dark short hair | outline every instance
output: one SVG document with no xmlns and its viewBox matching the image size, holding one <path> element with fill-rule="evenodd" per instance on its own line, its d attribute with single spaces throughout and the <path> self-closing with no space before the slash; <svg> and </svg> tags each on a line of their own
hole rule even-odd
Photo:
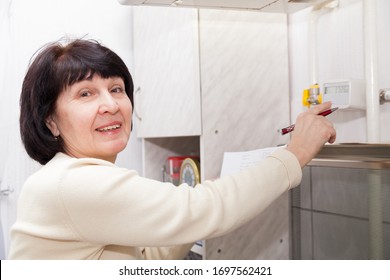
<svg viewBox="0 0 390 280">
<path fill-rule="evenodd" d="M 55 139 L 46 125 L 46 120 L 55 110 L 56 102 L 61 92 L 68 87 L 80 81 L 91 78 L 96 74 L 103 78 L 118 77 L 123 79 L 126 92 L 133 106 L 133 83 L 131 75 L 123 60 L 115 53 L 106 47 L 93 40 L 78 39 L 64 44 L 59 41 L 49 44 L 38 51 L 31 63 L 23 82 L 20 100 L 20 131 L 23 144 L 29 156 L 40 163 L 45 164 L 53 158 L 56 153 L 60 152 L 64 152 L 64 142 L 60 139 Z"/>
</svg>

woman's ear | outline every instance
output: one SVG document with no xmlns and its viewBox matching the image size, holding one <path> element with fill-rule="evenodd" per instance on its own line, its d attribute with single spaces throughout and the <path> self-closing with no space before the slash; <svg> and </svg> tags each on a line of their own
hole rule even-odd
<svg viewBox="0 0 390 280">
<path fill-rule="evenodd" d="M 45 121 L 45 123 L 49 130 L 50 130 L 54 137 L 58 137 L 60 134 L 60 132 L 56 123 L 52 116 L 49 116 Z"/>
</svg>

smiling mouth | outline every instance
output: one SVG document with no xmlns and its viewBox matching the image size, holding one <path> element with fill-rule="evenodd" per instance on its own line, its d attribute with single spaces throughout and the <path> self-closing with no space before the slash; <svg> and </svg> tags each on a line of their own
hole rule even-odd
<svg viewBox="0 0 390 280">
<path fill-rule="evenodd" d="M 120 128 L 122 126 L 118 124 L 119 125 L 114 125 L 101 128 L 96 129 L 97 131 L 102 132 L 106 132 L 115 130 Z"/>
</svg>

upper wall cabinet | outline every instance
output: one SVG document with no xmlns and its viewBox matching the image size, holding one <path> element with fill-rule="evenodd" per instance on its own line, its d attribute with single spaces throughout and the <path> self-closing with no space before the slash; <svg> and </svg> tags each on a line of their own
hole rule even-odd
<svg viewBox="0 0 390 280">
<path fill-rule="evenodd" d="M 134 66 L 135 100 L 134 116 L 138 121 L 138 137 L 146 138 L 152 137 L 193 136 L 201 134 L 200 88 L 198 33 L 198 13 L 196 9 L 187 9 L 183 10 L 173 9 L 151 9 L 137 6 L 134 10 Z M 160 23 L 156 29 L 156 22 Z"/>
<path fill-rule="evenodd" d="M 288 140 L 288 136 L 283 136 L 276 130 L 289 124 L 289 96 L 287 28 L 287 15 L 283 14 L 264 13 L 209 9 L 185 9 L 146 7 L 134 7 L 135 61 L 135 82 L 141 89 L 136 95 L 136 106 L 140 105 L 141 131 L 143 137 L 143 154 L 144 176 L 162 181 L 162 168 L 168 156 L 185 155 L 196 155 L 200 156 L 201 181 L 211 180 L 220 176 L 224 152 L 244 151 L 283 144 Z M 289 202 L 287 193 L 269 206 L 264 213 L 238 230 L 224 236 L 204 241 L 198 250 L 205 259 L 289 259 L 289 227 L 288 210 Z"/>
<path fill-rule="evenodd" d="M 318 3 L 324 2 L 324 0 L 304 0 L 306 1 L 298 0 L 252 0 L 118 0 L 118 2 L 124 5 L 131 5 L 154 6 L 176 7 L 197 8 L 229 9 L 247 11 L 255 11 L 277 13 L 292 13 Z"/>
</svg>

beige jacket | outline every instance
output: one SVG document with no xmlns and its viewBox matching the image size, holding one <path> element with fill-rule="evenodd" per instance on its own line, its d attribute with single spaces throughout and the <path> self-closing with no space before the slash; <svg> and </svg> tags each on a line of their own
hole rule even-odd
<svg viewBox="0 0 390 280">
<path fill-rule="evenodd" d="M 237 228 L 257 215 L 284 192 L 300 183 L 302 174 L 300 166 L 294 155 L 285 149 L 278 149 L 275 153 L 256 166 L 231 176 L 227 176 L 214 181 L 206 181 L 194 188 L 183 185 L 177 187 L 169 183 L 163 183 L 141 177 L 134 171 L 118 167 L 106 161 L 89 158 L 76 159 L 60 153 L 27 180 L 21 191 L 18 203 L 17 219 L 11 230 L 11 241 L 9 259 L 179 259 L 185 256 L 193 242 L 222 235 Z"/>
</svg>

